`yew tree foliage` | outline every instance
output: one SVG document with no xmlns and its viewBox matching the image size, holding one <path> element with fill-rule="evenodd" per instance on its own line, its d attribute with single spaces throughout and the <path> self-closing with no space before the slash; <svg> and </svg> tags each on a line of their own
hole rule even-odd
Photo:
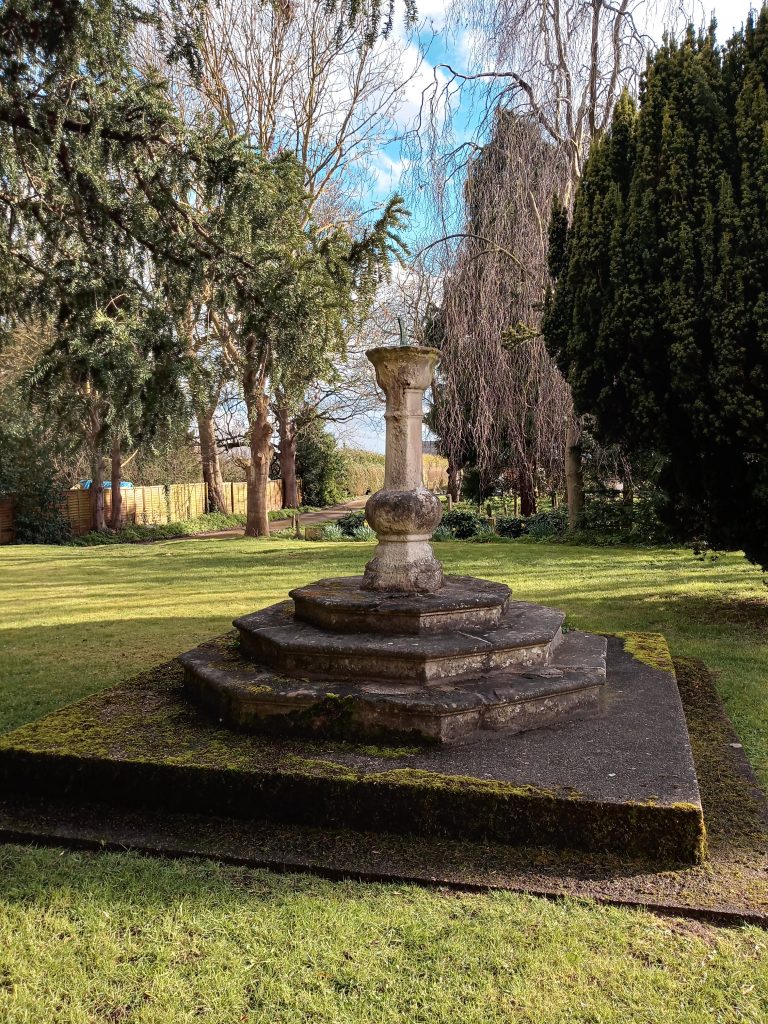
<svg viewBox="0 0 768 1024">
<path fill-rule="evenodd" d="M 153 4 L 118 0 L 70 0 L 41 4 L 31 0 L 7 0 L 0 8 L 0 346 L 18 321 L 31 315 L 55 324 L 54 343 L 29 380 L 50 397 L 52 410 L 89 425 L 92 443 L 100 448 L 114 435 L 134 441 L 149 433 L 178 406 L 185 350 L 176 332 L 174 313 L 192 297 L 233 313 L 239 347 L 253 354 L 273 384 L 289 385 L 319 367 L 329 347 L 340 345 L 348 322 L 365 302 L 399 244 L 397 230 L 403 218 L 402 200 L 395 196 L 372 227 L 354 239 L 344 229 L 317 231 L 309 213 L 302 166 L 288 153 L 269 158 L 254 151 L 248 139 L 231 137 L 213 118 L 182 119 L 172 105 L 166 83 L 151 72 L 139 73 L 131 58 L 131 41 L 144 22 L 153 20 Z M 165 40 L 168 61 L 183 60 L 196 73 L 195 26 L 205 0 L 163 0 L 174 16 L 157 23 L 175 25 L 173 37 Z M 370 17 L 377 26 L 384 15 L 381 4 L 343 6 L 349 17 Z"/>
<path fill-rule="evenodd" d="M 618 103 L 609 132 L 594 144 L 575 201 L 572 223 L 567 229 L 560 210 L 552 218 L 549 267 L 557 282 L 545 315 L 546 342 L 572 387 L 577 411 L 594 415 L 600 441 L 619 444 L 632 453 L 654 450 L 664 457 L 661 485 L 666 500 L 665 517 L 681 538 L 699 537 L 720 548 L 743 548 L 750 559 L 768 567 L 768 122 L 768 8 L 722 48 L 715 46 L 714 29 L 702 36 L 690 32 L 681 43 L 667 42 L 648 64 L 637 111 L 626 96 Z"/>
<path fill-rule="evenodd" d="M 179 198 L 204 147 L 201 133 L 186 134 L 169 104 L 161 80 L 136 75 L 129 57 L 131 36 L 150 15 L 147 7 L 122 0 L 68 0 L 42 4 L 27 0 L 9 0 L 0 7 L 0 317 L 0 344 L 28 316 L 54 324 L 53 344 L 28 380 L 48 399 L 52 413 L 83 424 L 92 444 L 102 445 L 110 434 L 127 438 L 150 430 L 162 400 L 166 414 L 178 389 L 179 363 L 166 316 L 162 264 L 186 265 L 194 282 L 195 268 L 206 255 L 204 239 L 193 234 L 190 218 Z M 178 34 L 167 42 L 169 54 L 193 51 L 184 41 L 189 23 L 179 8 Z"/>
</svg>

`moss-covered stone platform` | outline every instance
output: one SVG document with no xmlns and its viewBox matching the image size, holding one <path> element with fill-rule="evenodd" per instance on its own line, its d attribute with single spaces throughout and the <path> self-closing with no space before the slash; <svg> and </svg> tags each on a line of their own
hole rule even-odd
<svg viewBox="0 0 768 1024">
<path fill-rule="evenodd" d="M 708 854 L 705 862 L 695 866 L 653 863 L 644 858 L 519 846 L 293 826 L 156 810 L 139 810 L 20 796 L 0 801 L 0 840 L 61 844 L 96 849 L 136 849 L 156 854 L 202 856 L 286 871 L 308 871 L 329 877 L 403 881 L 468 889 L 506 888 L 549 897 L 568 895 L 728 923 L 748 921 L 768 927 L 768 804 L 756 782 L 706 669 L 698 662 L 678 661 L 676 667 L 708 824 Z M 655 659 L 658 646 L 633 636 L 627 642 Z"/>
<path fill-rule="evenodd" d="M 0 739 L 0 798 L 87 802 L 151 812 L 180 812 L 313 827 L 598 851 L 688 864 L 702 859 L 705 843 L 701 806 L 684 718 L 670 662 L 652 666 L 626 652 L 615 639 L 611 645 L 604 711 L 598 716 L 518 735 L 491 735 L 481 743 L 448 748 L 356 746 L 339 742 L 276 739 L 235 733 L 217 726 L 183 699 L 181 670 L 176 662 L 53 714 Z M 231 639 L 212 642 L 212 651 L 226 649 Z"/>
</svg>

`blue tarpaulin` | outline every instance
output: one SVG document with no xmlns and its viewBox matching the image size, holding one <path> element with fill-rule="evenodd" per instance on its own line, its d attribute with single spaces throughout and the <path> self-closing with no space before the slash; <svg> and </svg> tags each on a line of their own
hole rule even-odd
<svg viewBox="0 0 768 1024">
<path fill-rule="evenodd" d="M 81 480 L 80 482 L 82 489 L 90 489 L 92 485 L 92 479 L 88 479 L 86 480 Z M 132 482 L 123 480 L 121 483 L 121 489 L 134 488 L 134 484 Z M 105 480 L 103 484 L 104 489 L 111 489 L 111 480 Z"/>
</svg>

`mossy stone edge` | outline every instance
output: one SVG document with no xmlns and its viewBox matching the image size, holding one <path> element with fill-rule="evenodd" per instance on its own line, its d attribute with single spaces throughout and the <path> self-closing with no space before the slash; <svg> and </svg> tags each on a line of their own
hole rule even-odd
<svg viewBox="0 0 768 1024">
<path fill-rule="evenodd" d="M 661 862 L 699 863 L 705 855 L 705 833 L 701 809 L 697 804 L 595 800 L 574 791 L 545 789 L 407 767 L 392 767 L 400 759 L 364 755 L 360 766 L 338 763 L 333 744 L 301 742 L 277 743 L 261 737 L 246 737 L 221 729 L 188 706 L 181 693 L 181 670 L 174 662 L 64 709 L 0 738 L 0 795 L 101 802 L 131 808 L 151 808 L 320 827 L 569 848 L 652 858 Z M 226 636 L 211 647 L 226 647 L 232 641 Z"/>
</svg>

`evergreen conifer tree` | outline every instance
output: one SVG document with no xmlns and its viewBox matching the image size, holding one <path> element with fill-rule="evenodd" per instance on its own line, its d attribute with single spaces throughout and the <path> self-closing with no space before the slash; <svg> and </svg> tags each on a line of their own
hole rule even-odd
<svg viewBox="0 0 768 1024">
<path fill-rule="evenodd" d="M 690 31 L 680 44 L 668 40 L 649 62 L 637 113 L 625 97 L 618 106 L 609 133 L 593 147 L 576 199 L 572 224 L 566 233 L 553 218 L 549 263 L 558 283 L 548 300 L 545 324 L 546 341 L 572 386 L 577 410 L 594 415 L 600 441 L 619 444 L 632 453 L 654 450 L 664 458 L 660 484 L 665 497 L 664 516 L 682 538 L 700 537 L 719 547 L 743 548 L 751 559 L 768 566 L 768 379 L 768 93 L 768 8 L 722 48 L 715 46 L 714 28 L 700 36 Z"/>
</svg>

